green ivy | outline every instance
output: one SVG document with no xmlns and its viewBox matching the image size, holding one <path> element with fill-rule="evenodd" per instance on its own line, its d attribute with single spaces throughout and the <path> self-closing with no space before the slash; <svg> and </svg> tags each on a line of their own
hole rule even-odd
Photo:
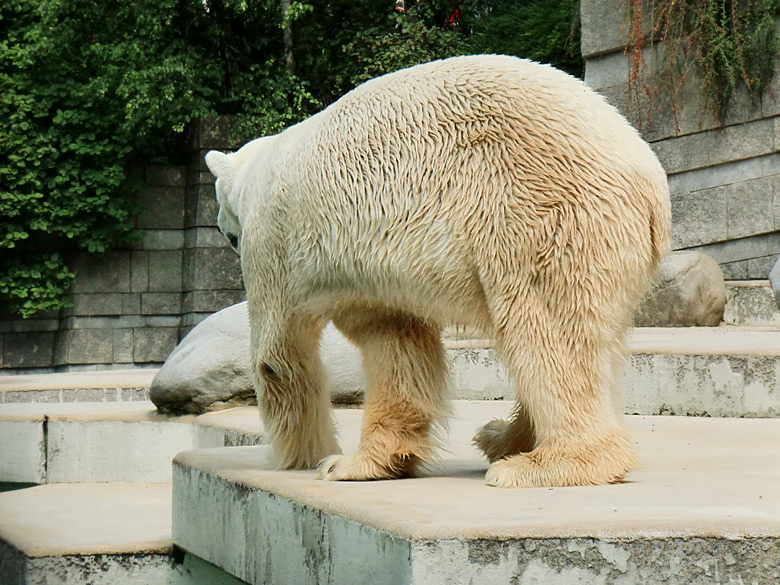
<svg viewBox="0 0 780 585">
<path fill-rule="evenodd" d="M 567 65 L 576 37 L 575 0 L 461 0 L 294 0 L 283 19 L 280 0 L 1 0 L 0 5 L 0 179 L 0 306 L 24 317 L 69 306 L 67 289 L 75 279 L 67 263 L 75 251 L 100 254 L 140 237 L 133 228 L 137 187 L 125 171 L 132 162 L 180 163 L 175 158 L 177 140 L 189 123 L 199 117 L 232 116 L 236 142 L 279 131 L 310 116 L 365 79 L 432 59 L 487 50 L 548 61 L 573 71 L 582 64 Z M 285 35 L 292 40 L 295 72 L 285 65 Z M 525 31 L 523 43 L 514 42 L 518 31 Z"/>
<path fill-rule="evenodd" d="M 776 20 L 780 14 L 780 0 L 652 0 L 649 12 L 645 0 L 629 0 L 628 50 L 631 56 L 629 83 L 630 97 L 636 101 L 642 92 L 650 98 L 650 114 L 654 104 L 661 97 L 669 99 L 675 117 L 679 111 L 678 98 L 684 80 L 692 67 L 698 67 L 702 77 L 700 89 L 704 97 L 704 111 L 713 115 L 723 122 L 735 92 L 743 86 L 755 100 L 764 91 L 773 77 L 775 65 L 780 54 L 780 41 Z M 642 52 L 648 43 L 656 40 L 664 42 L 660 70 L 650 84 L 644 81 L 640 73 L 646 66 Z M 648 23 L 651 33 L 647 34 Z"/>
</svg>

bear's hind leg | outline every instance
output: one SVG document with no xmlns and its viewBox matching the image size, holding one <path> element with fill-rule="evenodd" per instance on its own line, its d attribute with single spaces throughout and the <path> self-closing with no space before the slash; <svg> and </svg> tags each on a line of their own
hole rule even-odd
<svg viewBox="0 0 780 585">
<path fill-rule="evenodd" d="M 276 466 L 283 469 L 312 469 L 326 456 L 341 452 L 337 443 L 330 410 L 330 396 L 326 389 L 324 371 L 319 353 L 319 342 L 322 326 L 314 323 L 286 323 L 275 332 L 268 326 L 263 330 L 255 364 L 260 383 L 258 387 L 258 402 L 267 442 L 271 444 Z"/>
<path fill-rule="evenodd" d="M 615 406 L 612 386 L 616 384 L 614 363 L 620 351 L 617 330 L 610 333 L 598 330 L 582 316 L 570 313 L 566 319 L 556 323 L 548 312 L 535 314 L 534 309 L 526 309 L 522 319 L 523 327 L 511 328 L 512 334 L 503 333 L 498 340 L 507 361 L 507 366 L 516 380 L 518 407 L 529 414 L 535 438 L 534 449 L 529 452 L 509 454 L 496 461 L 501 452 L 486 452 L 492 463 L 486 475 L 487 484 L 500 487 L 549 487 L 605 484 L 621 480 L 627 472 L 636 467 L 636 461 Z M 510 442 L 505 436 L 513 430 L 510 424 L 505 430 L 503 440 Z M 525 438 L 520 435 L 513 440 L 523 443 Z"/>
<path fill-rule="evenodd" d="M 420 464 L 430 460 L 434 454 L 436 426 L 444 426 L 449 410 L 446 395 L 446 365 L 438 329 L 411 315 L 381 311 L 355 311 L 350 314 L 344 313 L 333 320 L 334 324 L 361 349 L 367 381 L 365 407 L 360 442 L 357 452 L 349 456 L 333 456 L 322 462 L 319 470 L 320 478 L 328 480 L 366 480 L 412 476 Z"/>
<path fill-rule="evenodd" d="M 521 407 L 516 407 L 509 421 L 496 419 L 484 425 L 473 438 L 473 442 L 485 455 L 491 463 L 510 456 L 531 451 L 535 445 L 535 436 L 532 423 L 525 409 Z"/>
</svg>

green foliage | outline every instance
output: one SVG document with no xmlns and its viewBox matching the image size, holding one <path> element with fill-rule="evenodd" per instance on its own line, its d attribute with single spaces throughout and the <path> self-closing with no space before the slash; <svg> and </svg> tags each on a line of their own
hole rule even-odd
<svg viewBox="0 0 780 585">
<path fill-rule="evenodd" d="M 659 95 L 670 96 L 673 110 L 677 113 L 677 100 L 683 81 L 693 66 L 699 67 L 702 75 L 701 90 L 705 99 L 705 110 L 723 121 L 734 92 L 743 85 L 755 99 L 766 87 L 773 77 L 773 67 L 780 54 L 780 41 L 775 20 L 780 13 L 780 0 L 653 0 L 651 14 L 647 15 L 642 0 L 630 0 L 629 48 L 632 60 L 630 87 L 633 94 L 641 90 L 650 97 L 651 106 Z M 642 56 L 647 40 L 644 30 L 648 19 L 652 28 L 650 39 L 663 41 L 662 71 L 654 85 L 643 82 L 639 74 L 645 65 Z"/>
<path fill-rule="evenodd" d="M 549 63 L 580 78 L 583 74 L 584 66 L 580 51 L 580 0 L 528 0 L 522 3 L 515 0 L 492 0 L 488 2 L 474 2 L 470 10 L 465 10 L 464 25 L 473 27 L 473 36 L 469 43 L 470 53 L 502 53 L 520 56 L 545 63 Z"/>
<path fill-rule="evenodd" d="M 236 142 L 278 131 L 311 115 L 366 79 L 401 68 L 450 55 L 488 51 L 530 57 L 579 73 L 582 64 L 572 47 L 578 46 L 575 0 L 354 0 L 294 0 L 283 16 L 280 0 L 3 0 L 0 4 L 0 115 L 4 121 L 0 139 L 0 305 L 25 317 L 68 306 L 67 290 L 74 278 L 66 261 L 75 250 L 98 254 L 134 240 L 135 188 L 124 172 L 130 161 L 171 162 L 178 136 L 196 117 L 233 116 Z M 294 53 L 295 72 L 285 57 L 290 48 Z"/>
<path fill-rule="evenodd" d="M 420 63 L 471 52 L 465 38 L 461 35 L 435 24 L 435 12 L 430 8 L 417 4 L 405 12 L 388 12 L 386 20 L 373 27 L 358 32 L 351 41 L 347 42 L 342 49 L 347 59 L 348 66 L 344 68 L 345 85 L 353 87 L 372 78 Z"/>
</svg>

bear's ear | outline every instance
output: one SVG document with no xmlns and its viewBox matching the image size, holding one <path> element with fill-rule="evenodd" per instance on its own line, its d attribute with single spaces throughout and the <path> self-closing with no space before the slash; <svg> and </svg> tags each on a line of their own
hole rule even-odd
<svg viewBox="0 0 780 585">
<path fill-rule="evenodd" d="M 207 153 L 205 157 L 205 160 L 210 171 L 217 177 L 227 177 L 233 174 L 233 167 L 229 155 L 219 151 L 212 150 Z"/>
</svg>

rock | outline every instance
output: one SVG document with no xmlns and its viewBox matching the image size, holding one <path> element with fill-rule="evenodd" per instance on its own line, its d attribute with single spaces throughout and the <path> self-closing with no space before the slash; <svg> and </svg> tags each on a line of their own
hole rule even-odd
<svg viewBox="0 0 780 585">
<path fill-rule="evenodd" d="M 780 307 L 780 255 L 778 258 L 769 274 L 769 279 L 771 287 L 773 291 L 775 300 L 778 307 Z"/>
<path fill-rule="evenodd" d="M 712 258 L 700 252 L 674 252 L 663 259 L 660 265 L 656 284 L 646 297 L 635 315 L 635 326 L 683 327 L 692 326 L 718 326 L 722 321 L 725 307 L 726 289 L 722 270 Z"/>
<path fill-rule="evenodd" d="M 249 361 L 249 325 L 246 301 L 224 309 L 207 318 L 193 329 L 172 352 L 152 382 L 150 393 L 151 400 L 161 412 L 178 414 L 203 412 L 256 403 Z M 365 385 L 359 351 L 329 323 L 322 335 L 321 353 L 334 402 L 354 403 L 361 402 Z"/>
</svg>

